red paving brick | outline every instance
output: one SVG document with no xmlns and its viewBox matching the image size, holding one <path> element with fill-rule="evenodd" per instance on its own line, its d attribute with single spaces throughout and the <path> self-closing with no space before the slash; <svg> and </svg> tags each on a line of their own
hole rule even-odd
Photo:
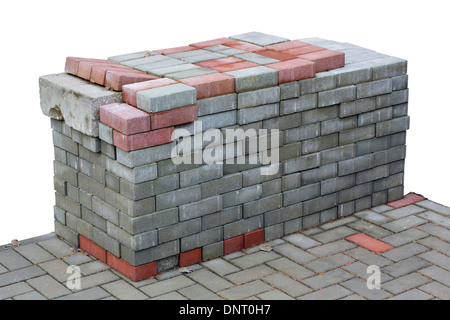
<svg viewBox="0 0 450 320">
<path fill-rule="evenodd" d="M 182 107 L 166 111 L 150 114 L 151 127 L 153 131 L 154 130 L 186 123 L 192 122 L 198 119 L 198 110 L 197 105 L 192 105 L 190 106 Z"/>
<path fill-rule="evenodd" d="M 180 80 L 180 82 L 193 87 L 197 89 L 197 99 L 201 99 L 215 96 L 222 95 L 234 92 L 235 79 L 231 76 L 225 74 L 219 73 L 211 74 L 188 78 Z"/>
<path fill-rule="evenodd" d="M 158 77 L 144 73 L 145 72 L 133 71 L 111 70 L 106 72 L 106 85 L 110 87 L 113 91 L 122 91 L 122 86 L 129 84 L 145 81 L 156 79 L 158 79 Z"/>
<path fill-rule="evenodd" d="M 145 112 L 127 104 L 123 103 L 115 103 L 117 104 L 102 105 L 100 108 L 100 121 L 110 127 L 126 135 L 130 135 L 150 131 L 150 116 Z"/>
<path fill-rule="evenodd" d="M 305 45 L 307 46 L 297 47 L 299 48 L 294 48 L 284 51 L 283 52 L 298 56 L 301 55 L 318 51 L 325 50 L 326 50 L 325 48 L 317 46 L 311 45 Z"/>
<path fill-rule="evenodd" d="M 236 237 L 224 240 L 224 255 L 241 250 L 244 248 L 244 236 L 242 235 Z"/>
<path fill-rule="evenodd" d="M 125 151 L 132 151 L 147 148 L 158 145 L 169 143 L 172 141 L 172 134 L 174 130 L 174 127 L 165 128 L 156 130 L 132 135 L 125 135 L 115 130 L 113 132 L 113 141 L 115 146 Z"/>
<path fill-rule="evenodd" d="M 260 50 L 253 52 L 256 54 L 271 58 L 281 61 L 285 61 L 290 60 L 297 59 L 298 57 L 294 55 L 286 53 L 268 49 L 263 49 L 265 50 Z"/>
<path fill-rule="evenodd" d="M 179 265 L 180 267 L 184 267 L 192 265 L 198 263 L 202 261 L 202 248 L 198 248 L 187 252 L 184 252 L 180 253 L 179 258 Z"/>
<path fill-rule="evenodd" d="M 223 45 L 237 49 L 249 52 L 252 52 L 263 49 L 263 47 L 245 42 L 243 41 L 233 41 L 225 43 Z"/>
<path fill-rule="evenodd" d="M 153 262 L 140 266 L 133 266 L 124 260 L 115 256 L 109 252 L 107 252 L 107 259 L 106 263 L 115 270 L 121 273 L 133 281 L 137 282 L 142 280 L 156 276 L 157 272 L 157 262 Z"/>
<path fill-rule="evenodd" d="M 265 238 L 263 237 L 265 236 L 264 229 L 260 229 L 245 234 L 244 237 L 244 248 L 249 248 L 263 243 Z"/>
<path fill-rule="evenodd" d="M 225 43 L 232 41 L 230 38 L 223 37 L 221 38 L 220 38 L 209 40 L 191 44 L 189 45 L 200 49 L 207 47 L 218 45 L 222 45 Z"/>
<path fill-rule="evenodd" d="M 96 244 L 92 241 L 81 235 L 79 235 L 79 245 L 80 249 L 88 253 L 104 263 L 106 263 L 107 259 L 107 251 Z"/>
<path fill-rule="evenodd" d="M 353 235 L 345 238 L 345 239 L 354 243 L 366 249 L 376 253 L 380 253 L 385 252 L 394 248 L 394 247 L 386 243 L 371 237 L 363 233 L 360 233 Z"/>
<path fill-rule="evenodd" d="M 258 64 L 247 61 L 243 61 L 241 62 L 234 63 L 222 65 L 220 66 L 212 67 L 210 68 L 220 72 L 227 72 L 249 68 L 261 66 Z"/>
<path fill-rule="evenodd" d="M 195 64 L 202 67 L 211 68 L 218 66 L 234 63 L 241 62 L 245 60 L 239 58 L 233 57 L 224 57 L 226 58 L 222 58 L 211 60 L 205 61 L 203 62 L 197 63 Z"/>
<path fill-rule="evenodd" d="M 301 59 L 296 59 L 265 65 L 268 67 L 278 71 L 278 81 L 280 84 L 304 79 L 311 78 L 315 76 L 315 63 L 307 60 Z"/>
<path fill-rule="evenodd" d="M 291 49 L 309 45 L 308 43 L 297 40 L 291 40 L 293 41 L 289 41 L 277 44 L 266 46 L 265 49 L 269 49 L 281 51 L 285 51 Z"/>
<path fill-rule="evenodd" d="M 315 68 L 316 72 L 320 72 L 334 69 L 344 67 L 345 65 L 345 55 L 344 53 L 332 50 L 322 50 L 311 53 L 298 56 L 303 59 L 315 62 Z"/>
<path fill-rule="evenodd" d="M 427 199 L 421 195 L 420 195 L 413 193 L 409 193 L 401 199 L 387 203 L 387 205 L 392 207 L 393 208 L 399 208 L 413 204 Z"/>
</svg>

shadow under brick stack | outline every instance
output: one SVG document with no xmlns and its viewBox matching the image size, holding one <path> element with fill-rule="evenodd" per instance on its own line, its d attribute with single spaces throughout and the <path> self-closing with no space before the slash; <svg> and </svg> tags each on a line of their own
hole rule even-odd
<svg viewBox="0 0 450 320">
<path fill-rule="evenodd" d="M 179 266 L 186 266 L 214 258 L 369 208 L 403 198 L 403 190 L 406 132 L 409 127 L 406 61 L 354 45 L 316 38 L 293 40 L 254 32 L 167 49 L 140 52 L 111 57 L 107 60 L 67 57 L 64 73 L 40 76 L 41 109 L 50 118 L 54 141 L 55 231 L 61 237 L 98 258 L 135 281 L 155 276 L 159 272 Z M 209 129 L 279 129 L 279 170 L 274 175 L 261 175 L 262 163 L 231 164 L 225 161 L 212 164 L 174 164 L 171 152 L 177 148 L 172 136 L 177 129 L 183 129 L 190 136 L 197 134 L 196 121 L 201 122 L 203 132 Z M 207 146 L 203 145 L 193 152 L 202 152 Z M 246 159 L 253 155 L 247 147 Z"/>
</svg>

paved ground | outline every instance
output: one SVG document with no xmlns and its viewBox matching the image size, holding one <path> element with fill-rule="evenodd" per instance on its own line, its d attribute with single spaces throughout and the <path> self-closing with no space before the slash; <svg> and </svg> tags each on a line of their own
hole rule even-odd
<svg viewBox="0 0 450 320">
<path fill-rule="evenodd" d="M 163 273 L 154 278 L 136 283 L 131 282 L 109 267 L 92 257 L 74 249 L 53 235 L 49 235 L 23 242 L 20 247 L 0 248 L 0 300 L 5 299 L 23 300 L 28 299 L 163 299 L 167 300 L 182 299 L 202 300 L 211 299 L 382 299 L 450 299 L 450 208 L 426 200 L 397 209 L 384 205 L 360 212 L 353 216 L 338 220 L 267 243 L 273 250 L 266 252 L 257 247 L 235 253 L 191 267 L 192 273 L 183 274 L 176 270 Z M 345 239 L 349 235 L 363 233 L 389 244 L 395 248 L 381 254 L 377 254 Z M 379 266 L 381 273 L 380 289 L 368 289 L 367 280 L 372 274 L 367 272 L 367 268 L 372 265 Z M 70 290 L 67 285 L 71 265 L 79 266 L 81 271 L 80 290 Z"/>
</svg>

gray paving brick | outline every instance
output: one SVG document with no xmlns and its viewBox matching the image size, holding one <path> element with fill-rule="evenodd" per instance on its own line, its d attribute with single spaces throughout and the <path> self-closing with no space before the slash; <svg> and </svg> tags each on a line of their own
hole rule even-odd
<svg viewBox="0 0 450 320">
<path fill-rule="evenodd" d="M 420 258 L 424 259 L 429 262 L 441 268 L 448 270 L 450 270 L 450 257 L 435 251 L 428 251 L 417 256 Z"/>
<path fill-rule="evenodd" d="M 445 216 L 450 216 L 450 207 L 445 206 L 437 203 L 430 200 L 425 200 L 417 203 L 415 204 L 420 206 L 439 213 Z"/>
<path fill-rule="evenodd" d="M 381 268 L 382 273 L 386 273 L 393 277 L 399 277 L 419 270 L 430 266 L 430 263 L 420 258 L 414 256 L 409 258 L 408 258 Z"/>
<path fill-rule="evenodd" d="M 263 66 L 259 67 L 255 67 L 225 73 L 232 76 L 235 78 L 235 89 L 237 93 L 260 89 L 261 89 L 278 85 L 278 75 L 277 71 Z"/>
<path fill-rule="evenodd" d="M 356 231 L 345 226 L 341 226 L 336 228 L 320 233 L 310 236 L 314 239 L 323 243 L 326 243 L 342 239 L 353 234 L 357 233 Z"/>
<path fill-rule="evenodd" d="M 247 32 L 249 33 L 237 34 L 239 35 L 230 36 L 229 38 L 233 39 L 240 40 L 258 45 L 262 46 L 266 46 L 274 44 L 288 41 L 289 39 L 277 36 L 267 34 L 259 32 Z"/>
<path fill-rule="evenodd" d="M 138 92 L 137 97 L 137 106 L 147 112 L 159 112 L 194 104 L 196 100 L 196 89 L 184 84 L 179 83 L 171 85 Z"/>
<path fill-rule="evenodd" d="M 450 242 L 450 235 L 445 228 L 430 223 L 419 226 L 417 229 L 421 230 L 432 235 L 436 237 L 444 240 L 448 242 Z"/>
<path fill-rule="evenodd" d="M 234 286 L 231 282 L 216 274 L 208 270 L 204 269 L 201 269 L 188 274 L 188 277 L 203 286 L 212 291 L 217 293 L 218 292 L 230 288 Z"/>
<path fill-rule="evenodd" d="M 426 220 L 420 218 L 413 215 L 396 220 L 397 221 L 395 221 L 383 224 L 382 227 L 383 227 L 393 232 L 397 233 L 416 226 L 426 223 Z"/>
<path fill-rule="evenodd" d="M 234 273 L 225 276 L 226 279 L 230 281 L 236 285 L 238 285 L 255 280 L 259 279 L 272 274 L 276 272 L 275 270 L 265 265 L 260 265 L 250 268 Z"/>
<path fill-rule="evenodd" d="M 346 225 L 349 227 L 359 231 L 373 237 L 378 239 L 384 237 L 388 236 L 392 234 L 391 232 L 385 229 L 366 221 L 357 221 Z"/>
<path fill-rule="evenodd" d="M 287 243 L 274 247 L 273 250 L 281 255 L 286 257 L 300 264 L 301 264 L 317 259 L 316 257 L 301 249 L 297 247 Z"/>
<path fill-rule="evenodd" d="M 441 284 L 437 282 L 433 282 L 420 287 L 419 288 L 420 290 L 436 297 L 443 300 L 449 300 L 450 298 L 450 291 L 448 287 Z"/>
<path fill-rule="evenodd" d="M 391 260 L 396 262 L 425 252 L 430 250 L 430 249 L 417 243 L 410 243 L 403 246 L 395 248 L 386 252 L 382 253 L 383 256 Z"/>
<path fill-rule="evenodd" d="M 378 300 L 385 299 L 391 296 L 391 294 L 387 292 L 382 289 L 373 289 L 371 290 L 367 288 L 367 282 L 359 279 L 352 279 L 345 282 L 341 283 L 342 286 L 350 290 L 371 300 Z"/>
<path fill-rule="evenodd" d="M 217 274 L 221 276 L 222 276 L 239 271 L 240 269 L 235 266 L 227 261 L 222 259 L 223 258 L 218 258 L 213 260 L 212 260 L 202 263 L 202 265 Z"/>
<path fill-rule="evenodd" d="M 222 195 L 222 203 L 224 208 L 234 206 L 254 200 L 259 199 L 262 192 L 262 188 L 261 184 L 257 184 L 259 185 L 255 185 L 235 191 L 230 192 Z"/>
<path fill-rule="evenodd" d="M 448 229 L 449 227 L 450 229 L 450 218 L 445 217 L 441 215 L 430 211 L 427 211 L 425 212 L 417 215 L 420 217 L 428 220 L 434 223 L 442 226 Z"/>
<path fill-rule="evenodd" d="M 320 257 L 324 257 L 351 249 L 356 247 L 356 245 L 355 244 L 345 240 L 339 240 L 332 242 L 309 249 L 308 252 L 316 256 Z"/>
<path fill-rule="evenodd" d="M 306 79 L 299 81 L 300 89 L 300 94 L 303 95 L 310 93 L 312 93 L 330 90 L 336 88 L 336 79 L 335 75 L 331 72 L 320 72 L 313 78 Z"/>
<path fill-rule="evenodd" d="M 327 287 L 299 297 L 298 299 L 301 300 L 335 300 L 340 299 L 347 296 L 351 294 L 352 292 L 343 287 L 339 285 L 334 285 Z"/>
<path fill-rule="evenodd" d="M 239 109 L 243 108 L 254 107 L 266 104 L 270 104 L 275 103 L 280 101 L 280 87 L 276 86 L 274 87 L 266 88 L 258 90 L 251 91 L 238 94 L 238 107 Z"/>
<path fill-rule="evenodd" d="M 321 245 L 321 243 L 311 238 L 300 233 L 296 233 L 282 238 L 286 241 L 305 250 Z"/>
<path fill-rule="evenodd" d="M 32 263 L 26 259 L 21 255 L 15 251 L 10 249 L 11 250 L 7 250 L 0 252 L 0 263 L 8 269 L 11 270 L 15 270 L 30 266 L 31 266 Z"/>
<path fill-rule="evenodd" d="M 31 291 L 33 292 L 28 292 L 14 297 L 14 300 L 48 300 L 44 296 L 39 293 L 35 291 Z"/>
<path fill-rule="evenodd" d="M 342 269 L 347 271 L 352 274 L 366 281 L 370 275 L 367 271 L 369 266 L 366 264 L 359 261 L 350 264 L 342 267 Z M 380 283 L 384 283 L 393 279 L 392 277 L 387 274 L 383 272 L 381 272 L 380 277 Z"/>
<path fill-rule="evenodd" d="M 388 299 L 391 300 L 406 300 L 410 301 L 415 300 L 429 300 L 433 298 L 434 297 L 424 292 L 417 289 L 413 289 Z"/>
<path fill-rule="evenodd" d="M 303 125 L 320 122 L 323 121 L 336 119 L 338 116 L 338 107 L 337 105 L 333 105 L 331 106 L 319 108 L 315 108 L 311 110 L 307 110 L 302 112 L 302 125 Z"/>
<path fill-rule="evenodd" d="M 40 263 L 39 266 L 41 268 L 48 274 L 60 282 L 64 282 L 68 280 L 69 274 L 67 273 L 67 269 L 69 265 L 65 262 L 61 260 L 53 260 L 42 263 Z"/>
<path fill-rule="evenodd" d="M 91 288 L 74 293 L 55 299 L 57 300 L 99 300 L 110 296 L 110 294 L 101 288 L 99 287 L 95 287 Z"/>
<path fill-rule="evenodd" d="M 419 272 L 424 275 L 447 286 L 449 287 L 450 285 L 450 272 L 441 268 L 437 266 L 431 266 L 420 270 Z"/>
<path fill-rule="evenodd" d="M 376 123 L 376 136 L 379 137 L 393 134 L 405 131 L 409 129 L 410 120 L 409 116 L 404 116 L 402 117 Z"/>
<path fill-rule="evenodd" d="M 302 111 L 310 110 L 316 108 L 317 104 L 317 94 L 307 94 L 294 98 L 283 100 L 280 103 L 280 115 L 284 115 L 291 114 Z"/>
<path fill-rule="evenodd" d="M 243 125 L 256 122 L 263 120 L 268 119 L 279 116 L 279 106 L 278 102 L 273 104 L 270 104 L 242 109 L 237 111 L 237 121 L 239 125 Z M 246 70 L 248 69 L 243 69 Z"/>
<path fill-rule="evenodd" d="M 280 258 L 280 255 L 272 251 L 270 252 L 264 252 L 261 251 L 254 253 L 241 257 L 238 258 L 231 261 L 233 264 L 242 269 L 247 269 L 255 266 L 259 264 L 264 263 Z"/>
<path fill-rule="evenodd" d="M 144 300 L 149 298 L 140 291 L 133 286 L 129 284 L 123 280 L 118 280 L 113 282 L 102 285 L 102 288 L 109 292 L 112 295 L 121 300 Z"/>
<path fill-rule="evenodd" d="M 158 211 L 185 204 L 200 200 L 201 198 L 201 190 L 200 185 L 196 185 L 191 187 L 179 189 L 178 190 L 162 194 L 156 196 L 156 206 Z"/>
<path fill-rule="evenodd" d="M 356 247 L 356 248 L 349 250 L 346 251 L 345 254 L 351 257 L 368 265 L 376 265 L 381 268 L 382 267 L 392 264 L 393 263 L 389 260 L 366 249 L 361 247 Z"/>
<path fill-rule="evenodd" d="M 179 293 L 191 300 L 222 300 L 222 298 L 200 285 L 197 284 L 195 285 L 178 290 Z"/>
<path fill-rule="evenodd" d="M 303 280 L 303 283 L 314 289 L 319 289 L 345 281 L 354 277 L 351 274 L 343 270 L 339 269 L 333 269 L 335 270 L 328 271 L 322 274 L 309 278 Z"/>
<path fill-rule="evenodd" d="M 382 79 L 384 80 L 380 80 L 359 84 L 357 86 L 357 97 L 358 99 L 376 96 L 379 95 L 386 94 L 392 92 L 392 80 L 390 79 Z"/>
<path fill-rule="evenodd" d="M 285 257 L 281 257 L 278 259 L 267 262 L 267 265 L 271 266 L 272 268 L 276 269 L 294 279 L 299 280 L 315 275 L 315 273 L 296 263 L 292 261 Z"/>
<path fill-rule="evenodd" d="M 318 92 L 318 107 L 320 108 L 324 107 L 338 104 L 351 101 L 356 99 L 356 92 L 357 94 L 356 86 L 346 86 L 348 87 L 343 87 L 326 91 Z"/>
<path fill-rule="evenodd" d="M 417 242 L 430 248 L 438 251 L 449 256 L 450 256 L 450 244 L 439 239 L 433 236 L 418 240 Z"/>
<path fill-rule="evenodd" d="M 262 280 L 272 286 L 277 288 L 284 292 L 290 296 L 295 297 L 311 292 L 311 289 L 299 282 L 294 280 L 287 276 L 280 273 L 278 273 L 266 277 Z"/>
<path fill-rule="evenodd" d="M 429 236 L 429 234 L 425 232 L 421 231 L 417 229 L 409 229 L 402 232 L 390 235 L 385 237 L 381 239 L 382 241 L 390 244 L 395 247 L 398 247 L 415 241 Z"/>
<path fill-rule="evenodd" d="M 184 276 L 179 276 L 174 278 L 173 278 L 157 282 L 158 283 L 151 284 L 140 288 L 140 290 L 149 296 L 154 297 L 174 291 L 185 287 L 190 286 L 196 284 L 191 280 Z"/>
<path fill-rule="evenodd" d="M 65 295 L 69 294 L 71 291 L 54 279 L 47 275 L 45 275 L 40 277 L 31 279 L 26 282 L 47 298 L 52 299 Z"/>
<path fill-rule="evenodd" d="M 10 298 L 29 292 L 33 290 L 33 288 L 28 285 L 24 282 L 19 282 L 3 287 L 0 288 L 0 300 L 4 300 Z"/>
<path fill-rule="evenodd" d="M 314 124 L 305 125 L 283 131 L 283 137 L 284 141 L 286 144 L 293 143 L 299 141 L 303 141 L 307 139 L 311 139 L 319 136 L 320 132 L 320 127 L 319 123 L 312 123 Z"/>
<path fill-rule="evenodd" d="M 412 273 L 405 276 L 383 283 L 382 284 L 382 289 L 386 290 L 396 295 L 405 291 L 418 287 L 432 281 L 417 273 Z"/>
<path fill-rule="evenodd" d="M 242 299 L 271 290 L 271 287 L 260 280 L 255 280 L 255 281 L 247 283 L 228 289 L 218 292 L 219 295 L 227 299 L 232 300 L 238 300 Z"/>
<path fill-rule="evenodd" d="M 309 269 L 312 270 L 317 273 L 319 272 L 323 272 L 343 266 L 354 261 L 353 259 L 341 253 L 336 253 L 338 254 L 331 255 L 325 258 L 317 260 L 312 261 L 304 265 Z"/>
</svg>

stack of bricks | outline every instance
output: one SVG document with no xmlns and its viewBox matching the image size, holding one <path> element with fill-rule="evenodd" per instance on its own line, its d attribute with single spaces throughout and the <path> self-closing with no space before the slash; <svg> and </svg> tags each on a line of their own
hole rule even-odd
<svg viewBox="0 0 450 320">
<path fill-rule="evenodd" d="M 112 57 L 106 60 L 67 57 L 65 73 L 40 77 L 41 108 L 51 119 L 55 152 L 55 232 L 136 281 L 153 276 L 158 272 L 178 266 L 186 266 L 246 248 L 374 206 L 403 198 L 403 189 L 406 131 L 409 127 L 406 61 L 353 45 L 315 38 L 294 40 L 254 32 L 165 50 L 147 51 Z M 279 130 L 279 164 L 279 169 L 274 175 L 261 175 L 262 163 L 248 161 L 255 151 L 246 147 L 245 163 L 238 163 L 236 154 L 225 154 L 226 160 L 211 164 L 175 164 L 172 158 L 178 144 L 171 136 L 176 129 L 184 129 L 185 138 L 212 129 L 220 129 L 226 137 L 226 129 Z M 204 152 L 207 146 L 205 142 L 192 151 L 193 155 Z"/>
</svg>

